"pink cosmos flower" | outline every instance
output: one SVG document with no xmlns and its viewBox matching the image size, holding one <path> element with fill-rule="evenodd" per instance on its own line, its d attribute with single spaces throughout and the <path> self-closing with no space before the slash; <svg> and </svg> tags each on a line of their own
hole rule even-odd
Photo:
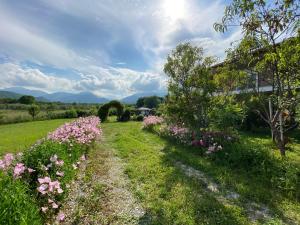
<svg viewBox="0 0 300 225">
<path fill-rule="evenodd" d="M 14 160 L 14 158 L 13 154 L 9 153 L 8 153 L 4 156 L 4 160 L 5 164 L 7 167 L 11 165 L 13 160 Z"/>
<path fill-rule="evenodd" d="M 52 204 L 52 208 L 57 209 L 58 207 L 58 206 L 54 201 Z"/>
<path fill-rule="evenodd" d="M 17 164 L 14 169 L 14 174 L 12 175 L 16 178 L 19 178 L 25 171 L 26 168 L 25 167 L 23 163 L 17 163 Z"/>
<path fill-rule="evenodd" d="M 46 212 L 48 209 L 48 207 L 41 207 L 42 212 L 45 213 L 46 213 Z"/>
<path fill-rule="evenodd" d="M 5 165 L 6 166 L 4 161 L 2 160 L 0 160 L 0 169 L 5 169 Z"/>
<path fill-rule="evenodd" d="M 27 168 L 28 172 L 31 173 L 37 171 L 31 168 Z"/>
<path fill-rule="evenodd" d="M 63 213 L 59 213 L 57 217 L 57 220 L 60 221 L 64 221 L 65 217 L 65 214 Z"/>
<path fill-rule="evenodd" d="M 61 172 L 57 171 L 56 174 L 58 176 L 63 177 L 64 176 L 64 172 Z"/>
<path fill-rule="evenodd" d="M 51 182 L 51 178 L 49 177 L 46 177 L 42 178 L 38 178 L 38 181 L 40 184 L 49 183 Z"/>
<path fill-rule="evenodd" d="M 59 166 L 63 166 L 64 162 L 63 160 L 59 160 L 54 163 Z"/>
<path fill-rule="evenodd" d="M 47 184 L 43 184 L 41 185 L 36 189 L 43 195 L 47 193 L 48 184 L 47 186 Z"/>
<path fill-rule="evenodd" d="M 54 202 L 53 200 L 49 198 L 48 201 L 49 205 L 50 204 Z"/>
</svg>

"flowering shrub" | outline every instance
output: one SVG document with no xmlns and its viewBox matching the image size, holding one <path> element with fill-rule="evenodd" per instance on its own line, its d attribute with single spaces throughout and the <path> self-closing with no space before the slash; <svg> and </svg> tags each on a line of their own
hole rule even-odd
<svg viewBox="0 0 300 225">
<path fill-rule="evenodd" d="M 64 214 L 59 211 L 63 197 L 68 190 L 68 184 L 73 178 L 78 167 L 82 161 L 86 160 L 86 154 L 92 143 L 96 140 L 101 137 L 102 131 L 98 126 L 101 122 L 95 117 L 88 117 L 86 118 L 81 118 L 72 123 L 66 124 L 49 135 L 48 139 L 26 151 L 22 154 L 18 154 L 14 155 L 9 153 L 4 156 L 0 161 L 0 187 L 4 187 L 3 183 L 10 179 L 9 185 L 14 185 L 19 184 L 26 187 L 24 194 L 31 196 L 35 196 L 32 210 L 37 210 L 41 213 L 32 212 L 32 215 L 39 215 L 46 220 L 50 220 L 58 213 L 57 220 L 61 222 L 64 218 Z M 10 196 L 0 196 L 0 200 L 6 200 L 6 205 L 0 204 L 0 212 L 8 212 L 3 214 L 1 219 L 7 224 L 18 224 L 22 221 L 27 221 L 26 224 L 32 222 L 30 218 L 24 218 L 21 212 L 19 217 L 11 216 L 10 211 L 18 212 L 22 211 L 15 202 L 9 201 Z M 9 213 L 6 207 L 10 208 Z M 1 193 L 4 191 L 1 189 Z"/>
<path fill-rule="evenodd" d="M 156 116 L 148 116 L 144 118 L 143 121 L 143 129 L 149 129 L 149 130 L 153 129 L 155 125 L 159 125 L 160 124 L 164 121 L 163 118 Z"/>
<path fill-rule="evenodd" d="M 175 139 L 180 143 L 184 144 L 188 144 L 190 143 L 192 139 L 192 135 L 188 128 L 178 125 L 167 125 L 163 124 L 160 128 L 159 130 L 159 134 L 163 136 L 170 137 Z"/>
<path fill-rule="evenodd" d="M 90 117 L 80 118 L 77 120 L 71 123 L 67 123 L 57 129 L 52 133 L 48 134 L 48 139 L 61 142 L 72 142 L 72 141 L 83 144 L 88 143 L 90 143 L 96 139 L 96 138 L 101 136 L 102 132 L 98 127 L 100 123 L 100 119 L 98 117 L 92 116 Z"/>
</svg>

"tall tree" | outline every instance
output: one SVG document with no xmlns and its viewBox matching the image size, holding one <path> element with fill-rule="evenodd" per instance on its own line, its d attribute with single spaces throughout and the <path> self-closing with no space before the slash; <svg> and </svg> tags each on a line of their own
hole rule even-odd
<svg viewBox="0 0 300 225">
<path fill-rule="evenodd" d="M 169 76 L 168 91 L 168 95 L 164 106 L 165 112 L 173 122 L 183 123 L 187 126 L 195 129 L 208 126 L 208 119 L 207 114 L 209 107 L 210 98 L 214 90 L 214 86 L 212 79 L 211 66 L 215 60 L 211 57 L 204 57 L 202 48 L 193 46 L 189 43 L 184 43 L 177 46 L 168 57 L 163 71 Z"/>
<path fill-rule="evenodd" d="M 221 22 L 214 25 L 216 31 L 225 32 L 232 26 L 240 26 L 243 32 L 243 41 L 234 50 L 230 56 L 230 61 L 235 62 L 239 62 L 244 65 L 246 69 L 252 73 L 257 74 L 258 80 L 264 79 L 267 84 L 271 87 L 271 93 L 267 99 L 260 89 L 256 87 L 253 89 L 260 99 L 263 110 L 258 111 L 262 118 L 269 124 L 272 135 L 282 155 L 285 155 L 285 147 L 286 141 L 284 134 L 291 128 L 288 124 L 298 102 L 296 97 L 296 90 L 299 86 L 300 82 L 299 63 L 300 6 L 300 2 L 295 0 L 278 0 L 274 1 L 258 0 L 233 0 L 231 4 L 226 7 L 224 16 Z M 291 56 L 292 63 L 288 62 Z"/>
</svg>

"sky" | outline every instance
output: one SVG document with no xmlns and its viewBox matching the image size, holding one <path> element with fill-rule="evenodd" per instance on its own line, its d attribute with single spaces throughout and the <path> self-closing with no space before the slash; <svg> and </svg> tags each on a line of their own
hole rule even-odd
<svg viewBox="0 0 300 225">
<path fill-rule="evenodd" d="M 162 92 L 166 90 L 167 77 L 163 72 L 163 67 L 167 56 L 179 43 L 190 42 L 195 45 L 203 47 L 206 55 L 218 56 L 220 62 L 224 57 L 226 48 L 230 47 L 230 43 L 240 39 L 241 33 L 239 28 L 223 34 L 214 31 L 213 24 L 221 19 L 228 0 L 105 0 L 0 0 L 0 89 L 17 86 L 49 92 L 82 92 L 89 91 L 101 97 L 114 98 L 120 98 L 141 92 Z"/>
</svg>

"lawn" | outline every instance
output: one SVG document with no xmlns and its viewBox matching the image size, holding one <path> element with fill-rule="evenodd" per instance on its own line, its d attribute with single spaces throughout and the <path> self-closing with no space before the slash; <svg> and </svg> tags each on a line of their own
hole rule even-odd
<svg viewBox="0 0 300 225">
<path fill-rule="evenodd" d="M 64 123 L 71 120 L 69 119 L 58 119 L 56 120 L 38 121 L 22 123 L 13 124 L 5 125 L 0 125 L 0 156 L 7 152 L 16 152 L 21 151 L 29 147 L 33 144 L 38 140 L 46 136 L 48 132 L 53 130 Z"/>
<path fill-rule="evenodd" d="M 270 208 L 272 218 L 269 224 L 278 224 L 295 222 L 295 224 L 300 223 L 299 185 L 297 176 L 295 182 L 292 178 L 286 179 L 282 174 L 281 167 L 287 164 L 292 168 L 299 171 L 300 162 L 299 157 L 300 153 L 299 142 L 295 139 L 292 147 L 293 151 L 287 153 L 287 159 L 283 160 L 272 150 L 273 146 L 267 135 L 242 134 L 239 143 L 234 144 L 223 151 L 211 157 L 204 156 L 202 151 L 196 148 L 188 147 L 177 144 L 173 140 L 164 139 L 155 134 L 141 130 L 141 123 L 137 122 L 119 123 L 111 122 L 102 124 L 105 137 L 105 143 L 116 150 L 118 155 L 126 162 L 125 170 L 131 181 L 131 189 L 139 199 L 146 211 L 141 223 L 160 224 L 250 224 L 254 223 L 249 216 L 249 201 Z M 220 193 L 208 192 L 203 182 L 187 176 L 177 165 L 178 162 L 202 172 L 219 185 Z M 220 201 L 218 196 L 223 196 L 230 191 L 238 193 L 240 197 L 229 203 Z M 255 221 L 259 224 L 265 223 L 259 220 Z M 294 181 L 290 184 L 286 181 Z"/>
</svg>

